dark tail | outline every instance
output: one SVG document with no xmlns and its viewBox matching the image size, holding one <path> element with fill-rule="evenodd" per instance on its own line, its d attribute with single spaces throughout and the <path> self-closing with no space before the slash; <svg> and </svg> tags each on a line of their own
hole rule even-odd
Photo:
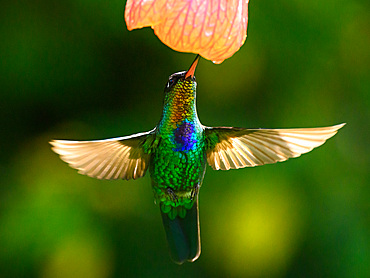
<svg viewBox="0 0 370 278">
<path fill-rule="evenodd" d="M 192 262 L 196 260 L 199 256 L 201 251 L 200 242 L 199 210 L 198 209 L 198 197 L 193 206 L 190 210 L 186 210 L 186 214 L 184 218 L 181 218 L 178 214 L 172 221 L 169 217 L 168 213 L 161 212 L 164 227 L 170 251 L 171 257 L 174 262 L 178 264 L 182 264 L 186 261 Z"/>
</svg>

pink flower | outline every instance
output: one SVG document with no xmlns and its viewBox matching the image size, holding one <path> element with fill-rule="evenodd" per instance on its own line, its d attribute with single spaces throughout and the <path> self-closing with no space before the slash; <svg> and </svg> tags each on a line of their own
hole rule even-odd
<svg viewBox="0 0 370 278">
<path fill-rule="evenodd" d="M 125 18 L 127 26 L 129 30 L 151 26 L 158 37 L 162 42 L 177 51 L 196 53 L 216 63 L 220 63 L 234 54 L 243 44 L 246 38 L 247 25 L 248 19 L 248 0 L 127 0 L 125 12 Z"/>
</svg>

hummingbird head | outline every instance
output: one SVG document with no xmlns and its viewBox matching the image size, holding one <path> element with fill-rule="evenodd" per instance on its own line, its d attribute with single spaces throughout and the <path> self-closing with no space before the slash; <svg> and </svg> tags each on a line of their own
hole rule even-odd
<svg viewBox="0 0 370 278">
<path fill-rule="evenodd" d="M 195 95 L 196 83 L 196 79 L 194 74 L 200 57 L 198 54 L 190 67 L 188 71 L 183 71 L 175 73 L 171 75 L 170 76 L 165 88 L 165 92 L 166 96 L 170 96 L 175 97 L 175 95 L 188 92 L 191 91 L 193 95 L 194 93 Z"/>
<path fill-rule="evenodd" d="M 161 121 L 161 125 L 171 126 L 171 127 L 175 124 L 181 124 L 185 120 L 189 120 L 193 119 L 197 117 L 196 112 L 195 97 L 196 99 L 196 81 L 194 73 L 200 57 L 198 54 L 188 71 L 186 71 L 175 73 L 170 76 L 168 81 L 164 90 L 164 104 L 162 117 Z M 172 125 L 167 125 L 169 121 Z"/>
</svg>

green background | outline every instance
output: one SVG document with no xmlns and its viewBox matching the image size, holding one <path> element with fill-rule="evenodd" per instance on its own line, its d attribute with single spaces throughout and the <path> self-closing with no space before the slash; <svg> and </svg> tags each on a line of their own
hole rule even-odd
<svg viewBox="0 0 370 278">
<path fill-rule="evenodd" d="M 1 127 L 0 170 L 0 277 L 331 277 L 370 277 L 369 141 L 370 99 L 369 52 L 370 39 L 369 0 L 309 1 L 252 1 L 249 6 L 248 38 L 244 46 L 232 57 L 218 66 L 202 58 L 196 73 L 198 84 L 198 114 L 202 123 L 209 126 L 234 126 L 256 128 L 317 127 L 347 122 L 346 126 L 323 146 L 309 154 L 278 164 L 239 170 L 213 171 L 208 167 L 200 197 L 202 254 L 196 262 L 178 266 L 170 261 L 158 207 L 154 203 L 148 176 L 135 181 L 101 181 L 79 175 L 59 159 L 50 149 L 48 141 L 52 139 L 96 139 L 128 135 L 153 129 L 161 114 L 164 87 L 169 74 L 188 69 L 195 55 L 175 52 L 161 43 L 149 28 L 128 32 L 123 19 L 124 1 L 67 0 L 63 1 L 30 0 L 2 2 L 0 8 L 0 119 Z"/>
</svg>

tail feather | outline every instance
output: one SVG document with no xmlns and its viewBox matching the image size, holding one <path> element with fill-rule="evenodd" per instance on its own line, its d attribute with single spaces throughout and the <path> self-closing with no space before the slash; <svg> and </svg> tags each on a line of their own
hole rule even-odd
<svg viewBox="0 0 370 278">
<path fill-rule="evenodd" d="M 169 246 L 171 257 L 174 262 L 178 264 L 182 264 L 186 261 L 192 262 L 196 260 L 199 256 L 201 251 L 200 238 L 199 214 L 198 205 L 198 198 L 191 209 L 187 210 L 184 218 L 181 218 L 178 214 L 172 221 L 168 214 L 161 211 L 162 218 L 167 240 Z"/>
</svg>

